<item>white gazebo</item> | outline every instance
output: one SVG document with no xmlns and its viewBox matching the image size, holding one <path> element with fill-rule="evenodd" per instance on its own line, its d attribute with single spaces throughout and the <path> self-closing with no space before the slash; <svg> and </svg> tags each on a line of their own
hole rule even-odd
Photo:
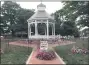
<svg viewBox="0 0 89 65">
<path fill-rule="evenodd" d="M 45 10 L 46 6 L 44 4 L 40 3 L 37 7 L 37 12 L 27 20 L 28 24 L 28 38 L 31 39 L 44 39 L 55 38 L 55 23 L 53 17 L 50 16 Z M 50 32 L 51 34 L 48 33 Z M 43 27 L 42 28 L 42 26 L 43 26 Z M 39 30 L 39 28 L 40 28 L 40 29 Z M 49 30 L 50 30 L 51 31 L 49 31 Z M 41 34 L 41 32 L 42 32 L 42 33 Z"/>
</svg>

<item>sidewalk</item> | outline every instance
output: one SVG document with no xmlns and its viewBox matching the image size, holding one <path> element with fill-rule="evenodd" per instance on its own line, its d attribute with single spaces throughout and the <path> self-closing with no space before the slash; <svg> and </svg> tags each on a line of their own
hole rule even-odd
<svg viewBox="0 0 89 65">
<path fill-rule="evenodd" d="M 63 60 L 62 62 L 62 59 L 57 55 L 55 56 L 57 56 L 54 60 L 50 60 L 44 61 L 46 60 L 40 60 L 35 57 L 37 53 L 37 51 L 35 50 L 33 50 L 32 54 L 31 54 L 26 63 L 27 64 L 65 64 Z"/>
</svg>

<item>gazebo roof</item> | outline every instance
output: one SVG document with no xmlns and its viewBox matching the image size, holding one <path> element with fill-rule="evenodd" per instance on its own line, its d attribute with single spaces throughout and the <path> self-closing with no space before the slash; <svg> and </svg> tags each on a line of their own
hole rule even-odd
<svg viewBox="0 0 89 65">
<path fill-rule="evenodd" d="M 29 20 L 35 20 L 48 19 L 54 19 L 45 11 L 37 11 L 33 16 L 28 19 Z"/>
<path fill-rule="evenodd" d="M 28 19 L 28 21 L 31 20 L 44 20 L 49 19 L 53 20 L 53 19 L 45 10 L 45 9 L 41 10 L 37 10 L 37 12 L 32 16 Z M 44 7 L 42 8 L 47 7 L 45 5 L 41 3 L 41 4 L 38 5 L 37 8 L 42 7 L 40 8 Z"/>
</svg>

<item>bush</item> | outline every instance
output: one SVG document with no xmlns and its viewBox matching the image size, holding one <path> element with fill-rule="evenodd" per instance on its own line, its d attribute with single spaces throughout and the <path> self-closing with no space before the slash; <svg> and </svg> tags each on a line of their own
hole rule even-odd
<svg viewBox="0 0 89 65">
<path fill-rule="evenodd" d="M 51 60 L 55 58 L 56 56 L 54 52 L 55 51 L 49 50 L 45 51 L 39 51 L 36 57 L 37 58 L 41 60 Z"/>
</svg>

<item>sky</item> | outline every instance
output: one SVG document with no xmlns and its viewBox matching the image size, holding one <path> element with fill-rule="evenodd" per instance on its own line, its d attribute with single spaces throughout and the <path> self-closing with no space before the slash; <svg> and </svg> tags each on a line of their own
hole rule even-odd
<svg viewBox="0 0 89 65">
<path fill-rule="evenodd" d="M 59 10 L 63 7 L 63 3 L 59 2 L 42 2 L 44 4 L 45 6 L 46 4 L 46 10 L 49 14 L 53 13 L 57 10 Z M 41 3 L 41 2 L 17 2 L 19 4 L 21 4 L 19 5 L 23 8 L 30 9 L 35 9 L 37 12 L 37 5 Z M 2 2 L 1 4 L 3 4 Z"/>
<path fill-rule="evenodd" d="M 61 9 L 63 7 L 63 3 L 59 2 L 42 2 L 43 4 L 46 5 L 46 11 L 50 14 L 56 11 L 57 10 Z M 21 5 L 21 7 L 28 9 L 33 9 L 37 10 L 37 5 L 41 3 L 41 2 L 17 2 L 17 3 Z"/>
</svg>

